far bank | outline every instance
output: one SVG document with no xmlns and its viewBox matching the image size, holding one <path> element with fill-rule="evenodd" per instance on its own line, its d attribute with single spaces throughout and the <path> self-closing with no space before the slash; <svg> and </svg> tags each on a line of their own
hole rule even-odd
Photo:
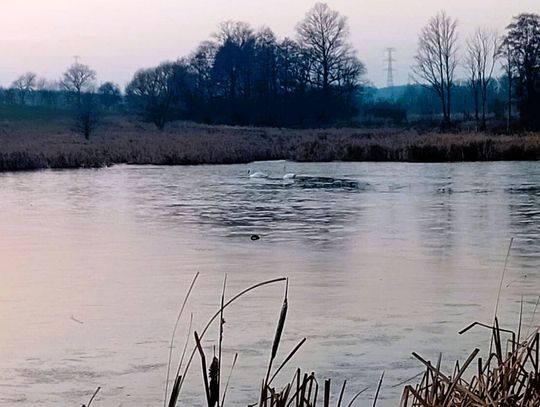
<svg viewBox="0 0 540 407">
<path fill-rule="evenodd" d="M 540 160 L 540 133 L 525 133 L 506 135 L 462 132 L 458 133 L 422 132 L 412 130 L 389 128 L 366 129 L 355 128 L 301 129 L 262 128 L 202 125 L 182 122 L 172 123 L 163 132 L 148 124 L 143 124 L 134 119 L 110 117 L 103 121 L 88 141 L 74 129 L 70 119 L 43 119 L 5 120 L 0 122 L 0 171 L 11 171 L 50 168 L 66 168 L 97 167 L 119 164 L 179 165 L 244 163 L 259 160 L 275 160 L 282 159 L 305 162 L 344 161 L 458 162 L 463 161 Z"/>
</svg>

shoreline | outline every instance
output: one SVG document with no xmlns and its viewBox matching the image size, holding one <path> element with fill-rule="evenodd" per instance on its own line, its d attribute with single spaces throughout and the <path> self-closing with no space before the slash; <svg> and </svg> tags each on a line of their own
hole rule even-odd
<svg viewBox="0 0 540 407">
<path fill-rule="evenodd" d="M 17 171 L 43 169 L 82 168 L 99 168 L 117 164 L 160 165 L 238 164 L 256 161 L 286 160 L 300 162 L 329 162 L 333 161 L 354 162 L 402 162 L 421 163 L 491 161 L 535 161 L 540 159 L 540 133 L 527 133 L 507 135 L 476 133 L 442 133 L 432 132 L 422 133 L 412 130 L 388 128 L 369 129 L 365 128 L 295 129 L 239 127 L 203 125 L 183 122 L 174 123 L 162 132 L 147 124 L 142 124 L 134 119 L 118 118 L 106 118 L 89 141 L 71 129 L 72 123 L 68 120 L 0 121 L 0 171 Z"/>
</svg>

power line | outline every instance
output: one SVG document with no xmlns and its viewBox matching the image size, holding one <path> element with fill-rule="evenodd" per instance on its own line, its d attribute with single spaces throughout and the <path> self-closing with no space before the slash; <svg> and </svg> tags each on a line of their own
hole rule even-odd
<svg viewBox="0 0 540 407">
<path fill-rule="evenodd" d="M 394 85 L 393 73 L 396 71 L 393 67 L 393 62 L 394 64 L 395 60 L 393 57 L 393 53 L 395 52 L 395 48 L 391 47 L 387 47 L 386 49 L 385 47 L 386 58 L 385 60 L 388 66 L 384 69 L 387 73 L 387 87 L 393 87 Z"/>
</svg>

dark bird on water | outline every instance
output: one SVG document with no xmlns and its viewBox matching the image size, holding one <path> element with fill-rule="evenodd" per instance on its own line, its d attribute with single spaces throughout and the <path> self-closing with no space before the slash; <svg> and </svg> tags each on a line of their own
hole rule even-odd
<svg viewBox="0 0 540 407">
<path fill-rule="evenodd" d="M 260 236 L 256 234 L 252 234 L 250 238 L 251 238 L 252 241 L 256 241 L 260 239 Z"/>
</svg>

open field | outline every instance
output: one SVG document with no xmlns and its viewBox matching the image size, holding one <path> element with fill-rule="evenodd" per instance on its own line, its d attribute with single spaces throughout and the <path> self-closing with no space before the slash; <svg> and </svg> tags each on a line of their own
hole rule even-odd
<svg viewBox="0 0 540 407">
<path fill-rule="evenodd" d="M 398 161 L 423 162 L 510 160 L 535 160 L 540 158 L 540 133 L 527 133 L 512 135 L 498 135 L 475 133 L 442 134 L 434 132 L 420 133 L 412 130 L 343 128 L 337 129 L 302 129 L 252 128 L 221 126 L 210 126 L 179 122 L 171 124 L 162 133 L 149 124 L 143 124 L 133 118 L 108 117 L 104 119 L 88 141 L 73 129 L 72 120 L 65 118 L 49 119 L 45 116 L 34 119 L 23 118 L 0 121 L 0 171 L 52 168 L 98 167 L 120 163 L 169 165 L 242 163 L 258 160 L 285 159 L 299 161 Z"/>
</svg>

